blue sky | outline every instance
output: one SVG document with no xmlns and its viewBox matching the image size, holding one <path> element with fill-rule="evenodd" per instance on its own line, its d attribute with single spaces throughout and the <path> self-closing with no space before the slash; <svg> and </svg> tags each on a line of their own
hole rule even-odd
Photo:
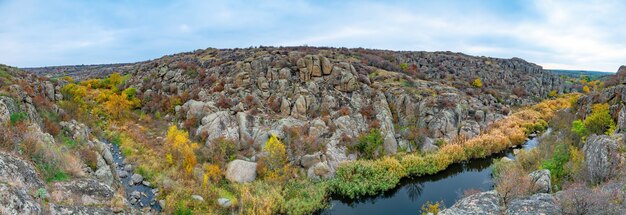
<svg viewBox="0 0 626 215">
<path fill-rule="evenodd" d="M 79 64 L 133 62 L 157 58 L 164 55 L 210 47 L 223 48 L 247 47 L 263 45 L 286 46 L 298 45 L 372 48 L 397 50 L 462 52 L 474 55 L 506 58 L 520 57 L 548 68 L 597 70 L 615 72 L 620 65 L 626 64 L 626 2 L 618 1 L 531 1 L 460 0 L 456 1 L 295 1 L 170 1 L 152 0 L 70 1 L 0 0 L 0 63 L 21 67 Z"/>
</svg>

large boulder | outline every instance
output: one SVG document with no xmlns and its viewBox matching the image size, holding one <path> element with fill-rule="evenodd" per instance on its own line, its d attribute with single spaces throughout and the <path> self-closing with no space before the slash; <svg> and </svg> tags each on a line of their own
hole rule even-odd
<svg viewBox="0 0 626 215">
<path fill-rule="evenodd" d="M 50 214 L 55 215 L 106 215 L 113 214 L 113 211 L 111 209 L 107 208 L 91 206 L 68 206 L 64 205 L 50 204 Z"/>
<path fill-rule="evenodd" d="M 484 215 L 488 214 L 497 215 L 501 214 L 500 207 L 500 198 L 496 191 L 488 191 L 471 195 L 460 200 L 451 207 L 447 209 L 442 210 L 438 215 Z"/>
<path fill-rule="evenodd" d="M 532 196 L 524 198 L 514 200 L 509 203 L 505 214 L 510 215 L 517 215 L 540 214 L 561 214 L 561 213 L 554 197 L 549 194 L 542 193 L 540 194 L 536 194 Z"/>
<path fill-rule="evenodd" d="M 114 196 L 114 191 L 110 186 L 93 179 L 79 179 L 77 180 L 62 182 L 57 182 L 52 185 L 51 199 L 55 202 L 64 202 L 73 205 L 109 205 Z"/>
<path fill-rule="evenodd" d="M 234 140 L 239 140 L 239 132 L 238 123 L 236 119 L 231 115 L 229 111 L 222 111 L 218 112 L 212 113 L 204 117 L 201 121 L 202 125 L 197 129 L 196 135 L 206 135 L 207 142 L 206 143 L 208 146 L 212 143 L 214 139 L 220 138 L 224 138 Z"/>
<path fill-rule="evenodd" d="M 0 214 L 41 214 L 42 210 L 41 205 L 27 193 L 25 189 L 18 188 L 10 186 L 6 184 L 0 183 Z"/>
<path fill-rule="evenodd" d="M 550 171 L 545 169 L 543 170 L 538 170 L 530 173 L 529 176 L 532 181 L 533 184 L 536 192 L 541 193 L 550 193 L 551 191 L 551 178 Z"/>
<path fill-rule="evenodd" d="M 257 163 L 241 160 L 234 160 L 227 164 L 226 178 L 232 182 L 243 183 L 251 182 L 255 180 L 257 175 L 256 171 Z"/>
<path fill-rule="evenodd" d="M 27 190 L 36 190 L 40 188 L 44 188 L 44 182 L 40 178 L 35 169 L 31 164 L 14 155 L 4 152 L 0 152 L 0 184 L 6 183 L 11 184 L 15 183 L 16 186 L 19 185 Z"/>
<path fill-rule="evenodd" d="M 614 139 L 606 135 L 590 135 L 588 138 L 583 148 L 586 166 L 590 182 L 596 184 L 607 180 L 616 174 L 616 169 L 619 165 L 620 161 L 620 156 L 617 141 Z"/>
<path fill-rule="evenodd" d="M 15 100 L 9 97 L 4 96 L 0 96 L 0 123 L 5 123 L 10 121 L 10 118 L 11 114 L 18 112 L 18 108 L 15 102 Z"/>
<path fill-rule="evenodd" d="M 67 135 L 78 141 L 82 143 L 86 142 L 89 138 L 91 132 L 89 128 L 85 124 L 77 122 L 76 120 L 73 120 L 69 121 L 64 121 L 59 123 L 63 129 L 64 131 L 68 132 Z"/>
</svg>

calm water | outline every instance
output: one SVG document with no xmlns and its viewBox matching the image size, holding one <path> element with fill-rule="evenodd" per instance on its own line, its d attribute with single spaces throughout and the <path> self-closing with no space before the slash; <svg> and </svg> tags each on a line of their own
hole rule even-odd
<svg viewBox="0 0 626 215">
<path fill-rule="evenodd" d="M 453 164 L 447 169 L 434 175 L 415 178 L 406 178 L 401 181 L 399 186 L 392 190 L 376 196 L 363 197 L 355 200 L 344 199 L 339 197 L 334 197 L 331 201 L 331 207 L 322 212 L 322 214 L 339 214 L 343 215 L 356 214 L 360 215 L 369 214 L 417 214 L 420 210 L 422 205 L 427 201 L 443 201 L 446 207 L 449 207 L 462 197 L 465 190 L 474 189 L 484 191 L 492 189 L 494 185 L 492 180 L 490 167 L 494 160 L 505 157 L 514 158 L 512 150 L 509 150 L 504 153 L 497 154 L 484 159 L 476 159 L 460 164 Z M 522 148 L 529 149 L 537 146 L 538 142 L 537 138 L 533 138 L 522 145 Z M 549 128 L 546 133 L 550 132 Z"/>
</svg>

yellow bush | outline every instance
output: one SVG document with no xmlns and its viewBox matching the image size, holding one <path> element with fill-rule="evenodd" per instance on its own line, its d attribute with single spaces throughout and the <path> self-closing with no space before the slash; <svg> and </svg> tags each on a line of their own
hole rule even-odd
<svg viewBox="0 0 626 215">
<path fill-rule="evenodd" d="M 191 173 L 193 169 L 197 162 L 194 150 L 199 148 L 198 144 L 190 141 L 188 137 L 188 132 L 179 129 L 174 125 L 169 127 L 168 132 L 166 138 L 166 143 L 168 154 L 173 156 L 175 160 L 182 161 L 182 166 L 187 173 Z"/>
<path fill-rule="evenodd" d="M 219 182 L 222 178 L 222 171 L 218 165 L 212 164 L 205 164 L 204 163 L 203 168 L 205 172 L 203 176 L 203 186 L 207 186 L 209 182 L 215 183 Z"/>
<path fill-rule="evenodd" d="M 288 159 L 285 146 L 275 135 L 271 135 L 262 150 L 268 155 L 260 158 L 259 174 L 268 179 L 273 180 L 282 179 L 287 175 L 288 171 L 288 167 L 287 165 Z"/>
<path fill-rule="evenodd" d="M 472 83 L 472 86 L 476 88 L 481 88 L 483 87 L 483 83 L 481 79 L 480 78 L 476 78 Z"/>
<path fill-rule="evenodd" d="M 130 110 L 132 106 L 132 103 L 128 100 L 126 95 L 125 94 L 119 95 L 115 94 L 111 94 L 108 98 L 108 101 L 104 103 L 104 108 L 107 113 L 114 119 L 122 119 L 127 115 Z"/>
</svg>

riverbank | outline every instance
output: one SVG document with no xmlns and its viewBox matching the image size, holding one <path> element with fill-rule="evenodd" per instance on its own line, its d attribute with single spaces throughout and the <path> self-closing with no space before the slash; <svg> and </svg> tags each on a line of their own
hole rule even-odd
<svg viewBox="0 0 626 215">
<path fill-rule="evenodd" d="M 408 176 L 415 177 L 434 174 L 446 169 L 449 165 L 477 158 L 483 158 L 523 143 L 528 135 L 536 131 L 540 131 L 546 128 L 548 120 L 552 118 L 557 110 L 568 108 L 578 98 L 579 94 L 567 94 L 555 99 L 547 100 L 517 112 L 492 124 L 489 129 L 479 136 L 466 140 L 455 141 L 444 145 L 436 152 L 427 154 L 400 154 L 375 160 L 359 160 L 342 164 L 338 169 L 334 179 L 330 180 L 331 193 L 353 199 L 368 195 L 375 195 L 394 188 L 398 185 L 401 179 Z"/>
</svg>

